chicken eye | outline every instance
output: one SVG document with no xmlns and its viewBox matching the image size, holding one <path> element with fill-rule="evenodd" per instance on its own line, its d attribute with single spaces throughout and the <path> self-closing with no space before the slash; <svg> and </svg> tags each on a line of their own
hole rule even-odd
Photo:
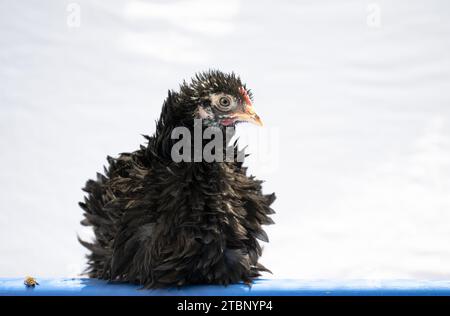
<svg viewBox="0 0 450 316">
<path fill-rule="evenodd" d="M 222 93 L 218 94 L 214 94 L 210 96 L 210 100 L 212 105 L 218 110 L 222 112 L 229 112 L 234 108 L 236 103 L 234 98 L 230 95 L 224 94 L 225 93 Z"/>
<path fill-rule="evenodd" d="M 230 106 L 231 104 L 231 100 L 227 97 L 221 97 L 219 100 L 219 105 L 222 107 L 226 108 Z"/>
</svg>

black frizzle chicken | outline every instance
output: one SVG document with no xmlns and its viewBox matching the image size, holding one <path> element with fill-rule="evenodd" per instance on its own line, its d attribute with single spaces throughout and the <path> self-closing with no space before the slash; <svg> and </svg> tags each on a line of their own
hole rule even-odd
<svg viewBox="0 0 450 316">
<path fill-rule="evenodd" d="M 249 283 L 267 269 L 257 262 L 263 251 L 257 239 L 269 241 L 261 225 L 274 223 L 268 215 L 274 213 L 270 206 L 275 199 L 275 194 L 266 195 L 262 193 L 261 182 L 246 174 L 246 168 L 236 159 L 219 162 L 174 162 L 171 156 L 172 146 L 176 141 L 170 136 L 175 127 L 185 127 L 193 132 L 195 119 L 202 119 L 202 129 L 212 125 L 222 130 L 239 122 L 251 122 L 262 125 L 252 105 L 250 93 L 235 74 L 226 74 L 219 71 L 209 71 L 196 75 L 191 83 L 182 82 L 179 92 L 169 91 L 153 136 L 145 136 L 149 143 L 133 153 L 123 153 L 117 158 L 107 157 L 108 165 L 103 174 L 97 174 L 97 180 L 88 180 L 83 190 L 88 194 L 80 204 L 84 212 L 83 225 L 92 226 L 95 236 L 94 242 L 79 241 L 89 250 L 87 271 L 90 277 L 140 284 L 147 288 L 154 288 L 192 284 L 227 284 L 241 282 Z M 231 148 L 235 159 L 240 152 L 235 144 L 229 144 L 225 141 L 223 149 Z"/>
</svg>

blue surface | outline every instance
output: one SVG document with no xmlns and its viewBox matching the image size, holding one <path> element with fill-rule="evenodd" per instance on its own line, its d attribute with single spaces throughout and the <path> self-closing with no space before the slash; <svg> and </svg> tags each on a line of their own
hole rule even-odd
<svg viewBox="0 0 450 316">
<path fill-rule="evenodd" d="M 243 284 L 236 284 L 228 286 L 199 285 L 161 290 L 144 290 L 135 285 L 111 283 L 99 280 L 78 278 L 58 279 L 35 279 L 41 284 L 33 288 L 27 288 L 23 283 L 24 278 L 0 278 L 0 296 L 22 295 L 43 296 L 47 295 L 56 296 L 93 296 L 97 295 L 106 296 L 143 296 L 147 295 L 156 296 L 247 296 L 327 296 L 346 295 L 355 296 L 366 295 L 375 296 L 396 295 L 405 296 L 418 295 L 435 296 L 450 295 L 450 281 L 387 280 L 349 280 L 341 281 L 319 280 L 302 280 L 264 279 L 256 280 L 251 287 Z"/>
</svg>

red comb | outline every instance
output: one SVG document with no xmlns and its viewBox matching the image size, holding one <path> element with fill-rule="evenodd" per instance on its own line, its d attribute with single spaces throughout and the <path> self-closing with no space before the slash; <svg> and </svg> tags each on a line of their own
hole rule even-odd
<svg viewBox="0 0 450 316">
<path fill-rule="evenodd" d="M 248 106 L 252 106 L 252 103 L 250 98 L 246 90 L 242 87 L 239 88 L 239 89 L 245 101 Z"/>
</svg>

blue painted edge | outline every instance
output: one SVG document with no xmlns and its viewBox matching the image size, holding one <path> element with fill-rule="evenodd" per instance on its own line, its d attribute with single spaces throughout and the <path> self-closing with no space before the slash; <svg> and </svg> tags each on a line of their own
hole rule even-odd
<svg viewBox="0 0 450 316">
<path fill-rule="evenodd" d="M 83 278 L 35 278 L 40 284 L 30 289 L 23 284 L 24 278 L 0 278 L 0 296 L 450 296 L 450 281 L 389 280 L 305 280 L 283 279 L 258 279 L 250 286 L 241 283 L 227 286 L 213 285 L 196 285 L 165 289 L 147 290 L 135 285 L 120 283 L 111 283 L 107 281 Z"/>
</svg>

